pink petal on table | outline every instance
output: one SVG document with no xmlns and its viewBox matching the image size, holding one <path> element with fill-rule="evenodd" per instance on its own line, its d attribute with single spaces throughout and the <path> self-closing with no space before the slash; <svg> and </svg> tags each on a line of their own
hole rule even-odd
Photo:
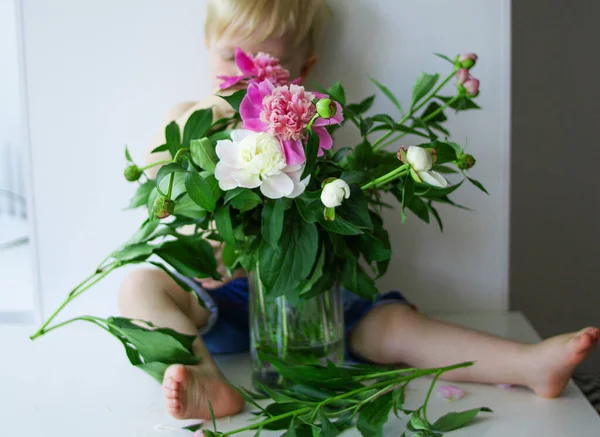
<svg viewBox="0 0 600 437">
<path fill-rule="evenodd" d="M 452 401 L 461 399 L 465 397 L 467 393 L 459 387 L 454 385 L 443 385 L 445 386 L 438 387 L 436 391 L 443 398 Z"/>
<path fill-rule="evenodd" d="M 204 432 L 201 430 L 199 430 L 195 432 L 192 436 L 193 437 L 204 437 Z"/>
</svg>

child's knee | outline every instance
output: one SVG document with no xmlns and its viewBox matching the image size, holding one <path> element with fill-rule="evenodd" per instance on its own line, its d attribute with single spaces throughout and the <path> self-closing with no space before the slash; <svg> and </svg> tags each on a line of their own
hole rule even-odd
<svg viewBox="0 0 600 437">
<path fill-rule="evenodd" d="M 129 309 L 140 304 L 152 291 L 152 285 L 158 284 L 161 278 L 163 272 L 153 269 L 139 269 L 129 273 L 122 282 L 119 289 L 118 303 L 121 314 L 127 314 Z"/>
</svg>

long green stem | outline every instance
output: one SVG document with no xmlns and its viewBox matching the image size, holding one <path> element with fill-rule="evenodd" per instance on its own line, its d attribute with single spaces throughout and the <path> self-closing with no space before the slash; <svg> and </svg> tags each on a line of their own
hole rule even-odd
<svg viewBox="0 0 600 437">
<path fill-rule="evenodd" d="M 54 312 L 39 329 L 36 333 L 29 338 L 33 340 L 43 335 L 47 332 L 46 328 L 68 304 L 88 289 L 97 283 L 115 269 L 121 266 L 121 262 L 116 262 L 106 267 L 107 269 L 99 273 L 95 273 L 89 277 L 70 292 L 67 298 Z"/>
<path fill-rule="evenodd" d="M 424 402 L 423 409 L 423 417 L 426 422 L 428 421 L 427 418 L 427 408 L 430 397 L 434 387 L 435 383 L 439 377 L 443 372 L 442 372 L 438 370 L 438 372 L 436 372 L 435 376 L 431 384 Z"/>
<path fill-rule="evenodd" d="M 168 160 L 162 160 L 153 162 L 145 166 L 140 168 L 141 171 L 143 171 L 153 167 L 161 165 L 165 165 L 174 162 L 170 159 Z"/>
<path fill-rule="evenodd" d="M 380 186 L 388 183 L 406 174 L 409 170 L 408 165 L 404 164 L 388 173 L 366 184 L 361 187 L 362 190 L 366 190 L 371 188 Z"/>
<path fill-rule="evenodd" d="M 66 325 L 76 321 L 87 321 L 92 323 L 102 328 L 108 332 L 111 332 L 100 322 L 104 322 L 104 320 L 96 317 L 90 316 L 79 316 L 81 317 L 76 317 L 60 323 L 52 326 L 46 329 L 43 334 L 45 334 Z"/>
<path fill-rule="evenodd" d="M 438 91 L 450 81 L 455 75 L 454 69 L 453 72 L 437 87 L 418 105 L 415 107 L 410 109 L 408 113 L 404 115 L 398 123 L 400 126 L 409 119 L 436 95 Z M 377 140 L 373 145 L 373 150 L 378 150 L 384 147 L 384 142 L 393 134 L 394 130 L 390 130 L 390 131 Z"/>
<path fill-rule="evenodd" d="M 281 351 L 281 358 L 284 359 L 286 358 L 288 350 L 288 321 L 287 300 L 285 296 L 280 296 L 280 310 L 281 332 L 281 340 L 282 344 Z"/>
<path fill-rule="evenodd" d="M 369 374 L 356 377 L 354 379 L 358 381 L 367 381 L 375 379 L 380 377 L 402 373 L 408 373 L 420 370 L 416 368 L 406 368 L 404 369 L 397 369 Z"/>
<path fill-rule="evenodd" d="M 430 114 L 423 118 L 423 121 L 426 122 L 432 119 L 437 115 L 459 99 L 459 96 L 454 96 L 443 105 L 438 108 Z"/>
</svg>

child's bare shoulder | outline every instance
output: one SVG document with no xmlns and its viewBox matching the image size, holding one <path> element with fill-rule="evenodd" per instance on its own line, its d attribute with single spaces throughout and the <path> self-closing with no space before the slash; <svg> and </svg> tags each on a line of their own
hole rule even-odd
<svg viewBox="0 0 600 437">
<path fill-rule="evenodd" d="M 217 95 L 211 95 L 200 101 L 191 101 L 179 103 L 170 108 L 167 114 L 167 118 L 166 125 L 172 121 L 176 121 L 180 127 L 184 126 L 190 116 L 197 110 L 212 108 L 213 110 L 213 119 L 217 120 L 221 118 L 231 116 L 233 111 L 226 101 Z"/>
</svg>

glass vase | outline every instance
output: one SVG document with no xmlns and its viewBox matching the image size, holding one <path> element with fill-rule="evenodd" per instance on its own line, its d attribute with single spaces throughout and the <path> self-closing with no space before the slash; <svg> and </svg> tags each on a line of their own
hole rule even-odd
<svg viewBox="0 0 600 437">
<path fill-rule="evenodd" d="M 249 277 L 250 285 L 250 318 L 252 377 L 255 388 L 260 389 L 258 383 L 268 387 L 282 387 L 285 382 L 270 363 L 261 359 L 259 352 L 275 356 L 289 364 L 326 364 L 327 359 L 336 363 L 343 361 L 344 354 L 344 331 L 342 293 L 338 286 L 317 296 L 306 299 L 294 305 L 284 296 L 269 298 L 257 274 Z"/>
</svg>

